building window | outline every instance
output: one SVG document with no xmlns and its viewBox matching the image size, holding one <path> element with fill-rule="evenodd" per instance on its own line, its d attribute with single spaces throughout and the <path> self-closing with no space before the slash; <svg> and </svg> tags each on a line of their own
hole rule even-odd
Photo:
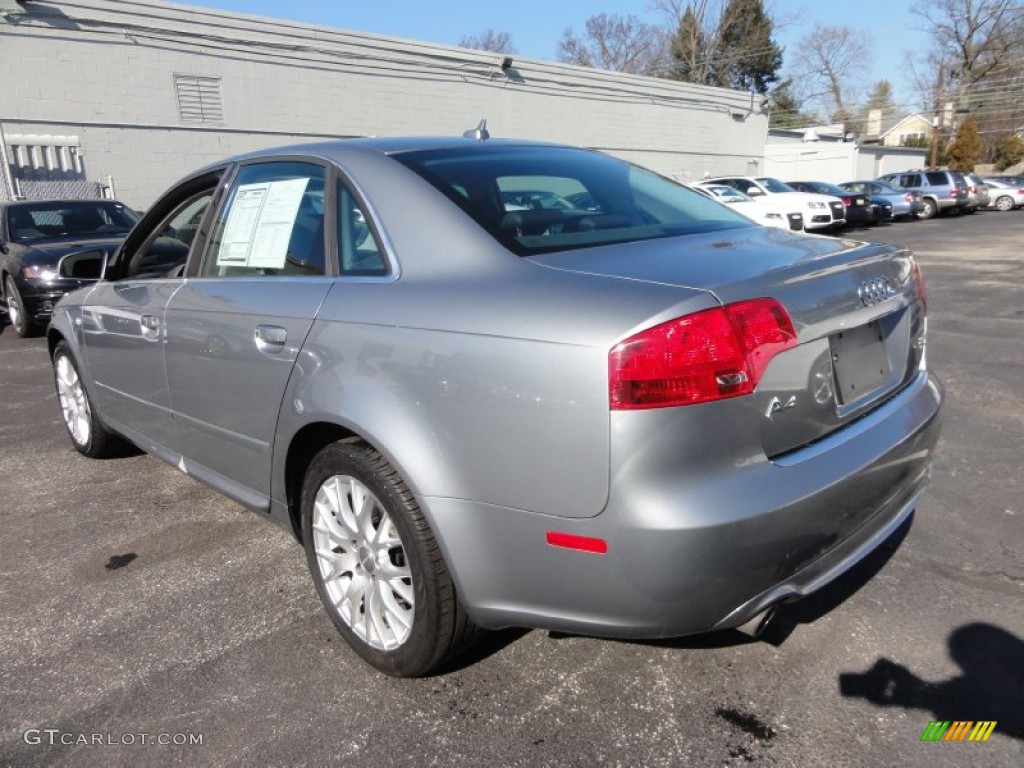
<svg viewBox="0 0 1024 768">
<path fill-rule="evenodd" d="M 907 146 L 908 142 L 912 145 L 925 140 L 927 138 L 925 132 L 913 132 L 911 133 L 901 133 L 899 136 L 899 141 L 900 145 Z"/>
<path fill-rule="evenodd" d="M 210 123 L 219 124 L 223 123 L 223 110 L 221 90 L 221 77 L 210 77 L 175 75 L 174 80 L 180 119 L 182 123 Z"/>
</svg>

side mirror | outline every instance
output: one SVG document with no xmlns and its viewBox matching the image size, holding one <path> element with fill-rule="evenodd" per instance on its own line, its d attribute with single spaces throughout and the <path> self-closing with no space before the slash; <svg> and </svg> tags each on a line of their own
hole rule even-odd
<svg viewBox="0 0 1024 768">
<path fill-rule="evenodd" d="M 103 250 L 91 250 L 68 254 L 61 259 L 58 265 L 58 277 L 85 280 L 99 280 L 104 277 L 108 259 L 108 253 Z"/>
</svg>

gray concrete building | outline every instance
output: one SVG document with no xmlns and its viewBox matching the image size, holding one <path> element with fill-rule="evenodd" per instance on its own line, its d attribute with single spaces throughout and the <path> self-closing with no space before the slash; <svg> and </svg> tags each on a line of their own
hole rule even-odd
<svg viewBox="0 0 1024 768">
<path fill-rule="evenodd" d="M 486 117 L 491 135 L 555 141 L 600 149 L 685 181 L 709 173 L 752 173 L 761 170 L 767 125 L 760 98 L 739 92 L 355 32 L 147 0 L 0 0 L 0 124 L 8 163 L 0 183 L 25 196 L 53 192 L 55 182 L 69 187 L 90 183 L 110 188 L 129 205 L 145 209 L 165 187 L 193 168 L 237 152 L 300 141 L 375 135 L 457 135 Z"/>
</svg>

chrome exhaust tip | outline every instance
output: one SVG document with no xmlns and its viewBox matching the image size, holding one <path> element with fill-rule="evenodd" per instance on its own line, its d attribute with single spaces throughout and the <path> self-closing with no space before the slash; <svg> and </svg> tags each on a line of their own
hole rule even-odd
<svg viewBox="0 0 1024 768">
<path fill-rule="evenodd" d="M 734 629 L 752 638 L 758 638 L 775 616 L 776 606 L 771 606 L 743 624 L 736 627 Z"/>
</svg>

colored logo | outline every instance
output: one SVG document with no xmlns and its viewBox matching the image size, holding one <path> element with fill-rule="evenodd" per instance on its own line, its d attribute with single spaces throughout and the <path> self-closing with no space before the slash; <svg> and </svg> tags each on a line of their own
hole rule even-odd
<svg viewBox="0 0 1024 768">
<path fill-rule="evenodd" d="M 997 725 L 997 721 L 932 721 L 925 729 L 920 740 L 925 742 L 942 741 L 970 741 L 983 742 L 987 741 Z"/>
</svg>

